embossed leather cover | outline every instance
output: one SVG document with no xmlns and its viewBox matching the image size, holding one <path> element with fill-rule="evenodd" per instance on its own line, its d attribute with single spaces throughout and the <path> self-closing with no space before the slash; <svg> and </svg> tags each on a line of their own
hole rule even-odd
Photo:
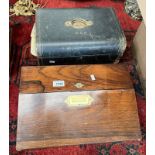
<svg viewBox="0 0 155 155">
<path fill-rule="evenodd" d="M 103 56 L 104 62 L 114 61 L 118 59 L 123 53 L 125 49 L 126 45 L 126 40 L 123 32 L 120 26 L 117 18 L 113 9 L 111 8 L 77 8 L 72 9 L 66 8 L 68 9 L 38 9 L 36 13 L 36 48 L 38 57 L 48 61 L 53 60 L 58 58 L 62 59 L 73 58 L 79 58 L 83 57 L 87 59 L 93 56 L 98 57 Z"/>
</svg>

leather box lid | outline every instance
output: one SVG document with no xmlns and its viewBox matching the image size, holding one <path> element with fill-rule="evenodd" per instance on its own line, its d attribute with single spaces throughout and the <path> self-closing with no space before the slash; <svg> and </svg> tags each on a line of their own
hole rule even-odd
<svg viewBox="0 0 155 155">
<path fill-rule="evenodd" d="M 36 13 L 36 43 L 37 53 L 38 57 L 55 58 L 74 57 L 86 55 L 102 55 L 106 54 L 113 55 L 121 55 L 124 50 L 126 46 L 126 41 L 114 11 L 112 8 L 77 8 L 72 9 L 66 8 L 68 9 L 38 9 Z"/>
</svg>

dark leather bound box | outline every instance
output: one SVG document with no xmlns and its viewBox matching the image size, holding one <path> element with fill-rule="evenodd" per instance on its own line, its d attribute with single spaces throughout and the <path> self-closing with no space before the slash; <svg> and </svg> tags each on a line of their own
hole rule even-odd
<svg viewBox="0 0 155 155">
<path fill-rule="evenodd" d="M 117 18 L 113 9 L 111 8 L 77 8 L 72 9 L 66 8 L 68 9 L 38 9 L 36 13 L 36 49 L 37 55 L 41 60 L 42 64 L 46 65 L 52 63 L 58 62 L 63 63 L 67 62 L 70 63 L 76 63 L 76 61 L 80 63 L 98 62 L 105 63 L 117 61 L 124 51 L 126 46 L 126 40 L 123 32 L 120 26 Z"/>
</svg>

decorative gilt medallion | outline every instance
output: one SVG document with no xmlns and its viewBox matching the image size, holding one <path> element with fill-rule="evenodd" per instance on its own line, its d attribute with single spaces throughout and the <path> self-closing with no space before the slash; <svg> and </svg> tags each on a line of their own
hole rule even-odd
<svg viewBox="0 0 155 155">
<path fill-rule="evenodd" d="M 65 22 L 65 26 L 70 27 L 77 29 L 82 29 L 93 25 L 93 22 L 89 20 L 81 19 L 83 18 L 77 18 L 79 19 L 75 19 L 71 21 L 67 21 Z"/>
<path fill-rule="evenodd" d="M 85 85 L 81 83 L 80 83 L 76 83 L 74 86 L 77 88 L 81 88 Z"/>
<path fill-rule="evenodd" d="M 69 104 L 67 105 L 70 106 L 87 106 L 91 105 L 91 104 L 94 99 L 89 95 L 71 95 L 70 97 L 69 95 L 65 101 L 65 103 Z"/>
</svg>

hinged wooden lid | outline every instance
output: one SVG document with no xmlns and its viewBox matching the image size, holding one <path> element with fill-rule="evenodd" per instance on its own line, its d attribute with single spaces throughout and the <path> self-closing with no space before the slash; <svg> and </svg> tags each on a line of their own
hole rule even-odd
<svg viewBox="0 0 155 155">
<path fill-rule="evenodd" d="M 73 65 L 67 66 L 69 65 L 59 66 L 39 66 L 33 67 L 35 66 L 27 67 L 22 67 L 21 73 L 20 92 L 21 93 L 47 93 L 55 91 L 70 91 L 91 90 L 107 90 L 124 89 L 128 89 L 133 88 L 132 83 L 130 79 L 130 76 L 125 65 L 117 64 L 113 65 L 107 64 L 109 65 Z"/>
</svg>

